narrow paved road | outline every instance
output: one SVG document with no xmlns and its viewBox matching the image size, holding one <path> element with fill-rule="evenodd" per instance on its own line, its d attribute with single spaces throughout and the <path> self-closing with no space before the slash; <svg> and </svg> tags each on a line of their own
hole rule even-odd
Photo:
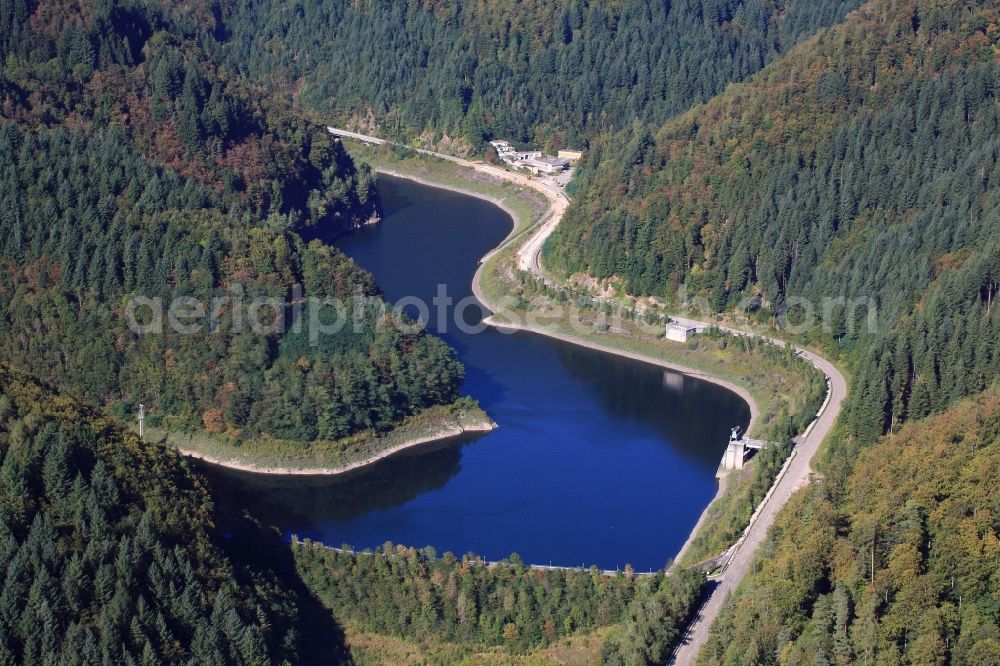
<svg viewBox="0 0 1000 666">
<path fill-rule="evenodd" d="M 824 358 L 810 351 L 799 349 L 800 355 L 826 374 L 830 382 L 829 398 L 823 411 L 805 436 L 800 438 L 797 445 L 797 453 L 786 473 L 775 487 L 769 500 L 746 535 L 744 541 L 731 560 L 720 581 L 694 618 L 686 634 L 682 644 L 676 652 L 672 663 L 684 666 L 695 663 L 698 654 L 707 641 L 711 626 L 718 616 L 726 600 L 743 579 L 781 508 L 785 505 L 793 493 L 808 482 L 811 471 L 811 461 L 820 445 L 832 428 L 840 412 L 847 390 L 846 380 L 836 367 Z"/>
<path fill-rule="evenodd" d="M 458 157 L 428 150 L 410 148 L 417 153 L 449 161 L 540 192 L 549 202 L 550 206 L 538 228 L 518 253 L 519 268 L 541 274 L 540 253 L 545 241 L 558 224 L 569 202 L 565 194 L 556 186 L 546 181 L 533 178 L 523 173 L 512 172 L 504 168 L 480 161 L 473 161 Z M 376 145 L 391 144 L 391 142 L 372 136 L 332 127 L 326 127 L 331 134 Z"/>
<path fill-rule="evenodd" d="M 750 527 L 717 584 L 691 623 L 681 645 L 675 653 L 671 663 L 685 666 L 695 662 L 698 654 L 707 641 L 710 629 L 730 594 L 735 590 L 746 574 L 778 513 L 794 492 L 809 482 L 812 460 L 819 447 L 834 426 L 847 393 L 846 379 L 831 362 L 814 352 L 796 347 L 798 353 L 825 374 L 829 382 L 829 396 L 820 414 L 803 436 L 797 438 L 796 454 L 785 473 L 778 482 L 756 520 Z M 550 203 L 550 208 L 536 230 L 517 252 L 518 267 L 534 274 L 541 280 L 548 282 L 541 264 L 541 252 L 545 242 L 558 225 L 569 203 L 564 193 L 537 180 L 493 166 L 426 150 L 418 152 L 454 162 L 534 189 L 542 193 Z M 384 140 L 330 127 L 331 133 L 375 144 L 383 144 Z M 708 322 L 674 317 L 677 321 L 693 326 L 709 326 Z M 740 335 L 756 335 L 727 327 L 720 327 L 728 332 Z M 784 341 L 766 336 L 761 337 L 784 347 Z"/>
<path fill-rule="evenodd" d="M 541 253 L 545 242 L 559 224 L 569 203 L 569 199 L 561 192 L 540 183 L 540 187 L 535 187 L 549 200 L 549 209 L 537 229 L 530 237 L 516 252 L 518 269 L 530 272 L 545 280 L 541 260 Z"/>
</svg>

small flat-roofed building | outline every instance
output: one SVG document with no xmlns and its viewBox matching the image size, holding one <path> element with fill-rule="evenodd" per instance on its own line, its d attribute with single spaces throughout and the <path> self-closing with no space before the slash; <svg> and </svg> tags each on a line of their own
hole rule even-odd
<svg viewBox="0 0 1000 666">
<path fill-rule="evenodd" d="M 493 140 L 495 141 L 490 141 L 490 145 L 494 148 L 499 155 L 503 155 L 506 153 L 510 153 L 514 152 L 514 148 L 507 141 L 501 140 Z"/>
<path fill-rule="evenodd" d="M 698 330 L 694 327 L 673 322 L 666 324 L 666 339 L 679 342 L 685 342 L 693 336 Z"/>
<path fill-rule="evenodd" d="M 540 171 L 541 165 L 533 159 L 525 159 L 512 162 L 512 166 L 518 169 L 528 171 L 537 175 Z"/>
<path fill-rule="evenodd" d="M 568 161 L 564 159 L 541 156 L 537 156 L 515 162 L 513 166 L 529 171 L 534 174 L 551 174 L 558 173 L 565 170 L 568 166 Z"/>
<path fill-rule="evenodd" d="M 532 158 L 519 161 L 514 164 L 518 168 L 529 171 L 534 174 L 551 174 L 563 171 L 566 167 L 566 160 L 559 160 L 555 158 Z"/>
<path fill-rule="evenodd" d="M 569 160 L 565 158 L 544 156 L 537 159 L 537 160 L 542 166 L 542 171 L 545 173 L 556 173 L 566 170 L 569 166 Z"/>
<path fill-rule="evenodd" d="M 582 151 L 564 149 L 558 151 L 558 157 L 568 160 L 571 164 L 581 159 L 583 154 Z"/>
</svg>

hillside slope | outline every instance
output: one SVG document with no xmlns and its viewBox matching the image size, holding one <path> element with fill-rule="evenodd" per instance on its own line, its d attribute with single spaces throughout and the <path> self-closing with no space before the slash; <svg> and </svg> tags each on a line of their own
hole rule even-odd
<svg viewBox="0 0 1000 666">
<path fill-rule="evenodd" d="M 328 620 L 322 640 L 303 636 L 303 599 L 267 570 L 242 566 L 227 556 L 212 520 L 213 508 L 205 487 L 177 454 L 142 442 L 118 423 L 8 367 L 0 366 L 0 659 L 4 663 L 209 663 L 260 664 L 299 661 L 307 656 L 336 659 L 338 629 Z"/>
<path fill-rule="evenodd" d="M 909 425 L 866 450 L 846 477 L 835 473 L 795 498 L 777 524 L 758 567 L 719 620 L 699 663 L 752 664 L 852 663 L 987 664 L 1000 660 L 1000 612 L 997 573 L 1000 568 L 1000 507 L 996 490 L 1000 472 L 1000 396 L 994 390 L 963 401 L 939 415 Z"/>
<path fill-rule="evenodd" d="M 711 291 L 718 306 L 748 291 L 757 291 L 776 307 L 788 295 L 825 295 L 828 283 L 838 286 L 834 295 L 869 292 L 897 309 L 913 302 L 886 294 L 897 279 L 908 297 L 930 280 L 937 257 L 990 239 L 988 232 L 997 222 L 993 190 L 997 179 L 994 144 L 997 132 L 996 8 L 990 2 L 875 2 L 796 49 L 745 84 L 736 85 L 708 104 L 667 123 L 652 136 L 639 136 L 605 159 L 591 188 L 570 211 L 550 254 L 570 271 L 585 269 L 597 277 L 621 276 L 632 293 L 660 294 L 681 283 Z"/>
<path fill-rule="evenodd" d="M 772 321 L 805 302 L 819 316 L 832 304 L 831 315 L 811 328 L 830 344 L 865 354 L 852 393 L 848 424 L 858 439 L 868 444 L 903 420 L 941 409 L 955 399 L 984 389 L 1000 369 L 997 308 L 992 307 L 1000 286 L 1000 167 L 997 141 L 1000 125 L 997 7 L 991 2 L 876 0 L 795 49 L 744 84 L 735 85 L 714 100 L 661 126 L 654 134 L 638 134 L 605 151 L 587 188 L 576 198 L 545 251 L 546 265 L 570 275 L 581 272 L 612 281 L 633 294 L 652 294 L 672 301 L 683 284 L 689 296 L 704 296 L 712 309 L 727 310 L 746 298 L 759 321 Z M 877 326 L 869 328 L 864 315 L 868 302 L 878 310 Z M 861 306 L 845 313 L 846 298 Z"/>
<path fill-rule="evenodd" d="M 153 2 L 25 2 L 12 3 L 25 20 L 1 20 L 0 145 L 0 359 L 11 361 L 124 418 L 145 402 L 152 425 L 200 430 L 232 439 L 333 440 L 361 431 L 387 429 L 426 407 L 455 401 L 463 370 L 450 349 L 436 338 L 377 326 L 382 301 L 372 279 L 337 250 L 317 243 L 307 245 L 298 234 L 318 225 L 346 232 L 377 214 L 377 192 L 367 166 L 356 167 L 339 142 L 284 103 L 220 69 L 214 42 L 206 36 L 215 21 L 205 8 Z M 357 325 L 312 341 L 305 323 L 317 312 L 305 308 L 297 322 L 294 306 L 312 299 L 336 298 L 361 314 Z M 177 298 L 185 311 L 200 302 L 201 316 L 179 318 L 181 326 L 170 324 L 169 309 Z M 131 313 L 141 324 L 162 322 L 161 329 L 141 333 L 128 321 Z M 253 299 L 267 299 L 252 323 Z"/>
<path fill-rule="evenodd" d="M 858 4 L 857 0 L 818 2 L 810 0 L 685 0 L 660 4 L 631 0 L 597 3 L 566 0 L 555 2 L 486 2 L 475 0 L 349 2 L 345 0 L 311 0 L 292 4 L 276 0 L 226 5 L 221 12 L 226 30 L 222 41 L 231 65 L 296 96 L 299 103 L 340 121 L 359 123 L 372 134 L 401 139 L 425 132 L 430 139 L 443 134 L 475 148 L 487 137 L 579 147 L 598 132 L 630 127 L 634 121 L 660 122 L 722 91 L 729 82 L 744 79 L 819 27 L 835 23 Z"/>
</svg>

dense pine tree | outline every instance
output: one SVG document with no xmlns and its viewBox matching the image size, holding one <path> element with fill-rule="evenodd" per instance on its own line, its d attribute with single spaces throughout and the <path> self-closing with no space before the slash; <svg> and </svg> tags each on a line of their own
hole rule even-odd
<svg viewBox="0 0 1000 666">
<path fill-rule="evenodd" d="M 5 366 L 0 366 L 0 656 L 7 663 L 196 663 L 261 664 L 304 660 L 297 596 L 267 569 L 248 569 L 227 557 L 212 523 L 213 508 L 203 483 L 176 454 L 144 443 L 117 423 Z M 317 651 L 307 656 L 335 658 L 337 645 L 333 652 Z M 322 642 L 307 646 L 315 651 Z"/>
<path fill-rule="evenodd" d="M 635 577 L 630 570 L 609 577 L 596 570 L 532 570 L 515 555 L 505 561 L 488 566 L 471 554 L 459 559 L 449 552 L 439 559 L 431 548 L 420 550 L 387 544 L 373 552 L 336 551 L 307 541 L 293 544 L 297 566 L 304 580 L 325 604 L 368 631 L 422 640 L 444 640 L 486 645 L 504 645 L 517 652 L 554 642 L 560 638 L 634 617 L 647 622 L 644 633 L 626 635 L 606 649 L 622 663 L 641 663 L 628 660 L 633 653 L 646 654 L 648 663 L 661 660 L 675 646 L 686 618 L 705 587 L 704 573 L 689 569 L 672 576 Z"/>
<path fill-rule="evenodd" d="M 215 42 L 192 28 L 187 9 L 154 3 L 95 3 L 89 12 L 70 4 L 45 8 L 52 21 L 34 20 L 30 40 L 6 46 L 0 135 L 0 359 L 25 365 L 33 372 L 125 417 L 142 401 L 150 408 L 151 424 L 244 437 L 292 440 L 336 439 L 364 430 L 385 430 L 425 407 L 455 400 L 463 371 L 452 351 L 437 339 L 377 327 L 380 300 L 372 279 L 332 247 L 305 243 L 298 234 L 321 224 L 326 231 L 347 231 L 377 213 L 377 191 L 367 166 L 358 167 L 327 131 L 238 77 L 222 74 L 214 55 Z M 261 336 L 237 324 L 234 284 L 248 303 L 257 295 L 292 302 L 295 284 L 302 285 L 301 297 L 334 297 L 364 307 L 360 330 L 349 327 L 316 345 L 295 331 L 291 304 L 275 314 L 283 330 Z M 214 299 L 230 298 L 216 332 L 205 319 L 196 333 L 135 334 L 127 325 L 127 303 L 135 296 L 161 300 L 164 311 L 175 298 L 197 298 L 207 309 Z M 31 90 L 31 102 L 18 93 Z"/>
<path fill-rule="evenodd" d="M 899 2 L 872 4 L 709 103 L 666 123 L 651 136 L 633 131 L 626 136 L 613 135 L 588 166 L 587 183 L 546 249 L 547 265 L 569 274 L 580 272 L 620 282 L 629 292 L 673 299 L 680 285 L 721 311 L 731 308 L 746 296 L 760 299 L 760 320 L 787 315 L 790 305 L 805 299 L 820 319 L 813 330 L 832 344 L 855 352 L 858 366 L 846 414 L 849 428 L 859 443 L 870 443 L 906 419 L 940 410 L 958 398 L 983 390 L 997 374 L 1000 349 L 996 300 L 1000 267 L 997 137 L 1000 112 L 996 58 L 996 9 L 992 4 Z M 868 305 L 878 312 L 874 328 L 868 326 Z"/>
<path fill-rule="evenodd" d="M 472 2 L 460 0 L 432 3 L 387 1 L 356 3 L 340 0 L 311 0 L 299 3 L 265 2 L 227 7 L 223 14 L 227 32 L 223 47 L 230 63 L 251 77 L 265 79 L 282 90 L 296 90 L 301 103 L 346 122 L 362 122 L 383 134 L 402 138 L 421 133 L 465 139 L 475 149 L 487 138 L 581 146 L 598 132 L 629 127 L 635 119 L 660 123 L 754 72 L 820 26 L 839 21 L 858 2 L 781 2 L 750 0 L 594 3 L 571 0 L 552 2 Z"/>
</svg>

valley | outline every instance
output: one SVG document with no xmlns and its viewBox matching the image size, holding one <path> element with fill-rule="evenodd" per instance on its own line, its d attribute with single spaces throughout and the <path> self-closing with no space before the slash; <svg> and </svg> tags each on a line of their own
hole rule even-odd
<svg viewBox="0 0 1000 666">
<path fill-rule="evenodd" d="M 1000 11 L 990 0 L 552 0 L 328 0 L 174 3 L 157 0 L 0 0 L 0 663 L 215 664 L 742 666 L 1000 663 L 1000 499 L 1000 188 Z"/>
</svg>

